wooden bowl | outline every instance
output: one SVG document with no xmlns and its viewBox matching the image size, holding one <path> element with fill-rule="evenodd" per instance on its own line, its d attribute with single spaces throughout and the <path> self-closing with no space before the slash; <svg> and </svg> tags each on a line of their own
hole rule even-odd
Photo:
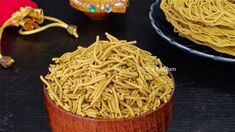
<svg viewBox="0 0 235 132">
<path fill-rule="evenodd" d="M 44 99 L 47 112 L 48 116 L 49 123 L 52 132 L 166 132 L 168 128 L 168 126 L 172 116 L 173 104 L 173 99 L 175 88 L 176 87 L 173 88 L 170 99 L 167 103 L 163 104 L 158 108 L 154 111 L 151 111 L 141 115 L 135 117 L 131 117 L 122 119 L 97 119 L 86 117 L 82 117 L 66 111 L 62 108 L 57 106 L 51 99 L 47 93 L 45 86 L 44 87 Z M 171 74 L 169 75 L 173 78 Z"/>
</svg>

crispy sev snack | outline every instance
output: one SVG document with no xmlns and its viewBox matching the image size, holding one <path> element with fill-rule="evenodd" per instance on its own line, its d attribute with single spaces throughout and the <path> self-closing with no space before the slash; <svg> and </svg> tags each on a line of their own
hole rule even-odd
<svg viewBox="0 0 235 132">
<path fill-rule="evenodd" d="M 176 31 L 179 35 L 188 39 L 198 44 L 204 45 L 209 47 L 219 52 L 224 53 L 235 56 L 235 5 L 234 0 L 162 0 L 160 6 L 163 11 L 165 15 L 167 20 L 173 25 L 175 33 Z"/>
<path fill-rule="evenodd" d="M 140 49 L 133 45 L 137 41 L 132 41 L 128 42 L 124 40 L 119 40 L 107 33 L 106 34 L 109 41 L 104 41 L 99 39 L 97 35 L 96 42 L 87 48 L 81 47 L 79 45 L 78 49 L 73 52 L 66 53 L 59 58 L 53 58 L 54 64 L 50 65 L 49 72 L 45 77 L 40 76 L 41 80 L 45 83 L 48 94 L 53 101 L 59 106 L 66 110 L 78 115 L 86 117 L 90 117 L 102 119 L 111 119 L 126 118 L 132 116 L 136 116 L 155 109 L 169 100 L 173 87 L 173 80 L 169 77 L 169 73 L 167 69 L 157 57 L 153 56 L 148 52 Z"/>
</svg>

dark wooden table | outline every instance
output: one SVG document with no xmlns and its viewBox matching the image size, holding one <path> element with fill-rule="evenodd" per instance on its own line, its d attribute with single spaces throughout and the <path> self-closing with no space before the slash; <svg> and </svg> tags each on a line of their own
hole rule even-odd
<svg viewBox="0 0 235 132">
<path fill-rule="evenodd" d="M 79 25 L 80 39 L 75 39 L 67 34 L 65 30 L 57 28 L 50 29 L 34 35 L 28 36 L 22 36 L 17 33 L 17 28 L 8 28 L 4 34 L 2 42 L 4 53 L 13 56 L 17 62 L 12 69 L 0 69 L 0 132 L 4 131 L 11 132 L 46 132 L 50 131 L 48 125 L 42 97 L 42 84 L 39 78 L 40 75 L 47 73 L 48 64 L 52 63 L 51 58 L 59 56 L 66 52 L 75 50 L 78 45 L 86 46 L 95 41 L 95 35 L 101 35 L 104 39 L 104 33 L 109 32 L 119 38 L 138 41 L 138 46 L 151 52 L 161 58 L 162 62 L 169 67 L 177 68 L 173 73 L 176 81 L 176 88 L 174 114 L 173 119 L 170 125 L 169 132 L 205 132 L 209 131 L 228 132 L 235 131 L 235 64 L 222 63 L 193 56 L 188 54 L 169 45 L 158 36 L 151 26 L 148 16 L 150 6 L 153 0 L 132 0 L 126 15 L 118 14 L 114 15 L 105 21 L 92 21 L 82 14 L 71 8 L 67 0 L 60 1 L 56 0 L 37 0 L 39 7 L 43 8 L 46 15 L 54 16 L 72 24 Z"/>
</svg>

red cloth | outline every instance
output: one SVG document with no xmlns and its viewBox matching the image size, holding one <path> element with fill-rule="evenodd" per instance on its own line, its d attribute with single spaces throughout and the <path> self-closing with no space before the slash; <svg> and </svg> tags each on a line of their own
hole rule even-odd
<svg viewBox="0 0 235 132">
<path fill-rule="evenodd" d="M 0 0 L 0 26 L 8 19 L 10 18 L 13 13 L 17 11 L 22 7 L 31 6 L 33 8 L 37 8 L 37 4 L 33 2 L 30 0 Z"/>
</svg>

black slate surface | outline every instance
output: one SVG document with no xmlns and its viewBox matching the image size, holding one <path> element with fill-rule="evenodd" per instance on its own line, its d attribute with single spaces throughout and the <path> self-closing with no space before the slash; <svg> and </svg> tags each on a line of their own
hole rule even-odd
<svg viewBox="0 0 235 132">
<path fill-rule="evenodd" d="M 119 38 L 138 41 L 138 46 L 161 58 L 162 62 L 169 67 L 176 68 L 176 72 L 173 72 L 176 82 L 176 88 L 174 114 L 173 119 L 169 128 L 169 132 L 230 132 L 235 131 L 235 87 L 234 74 L 235 65 L 233 64 L 216 62 L 193 56 L 181 51 L 169 45 L 158 36 L 152 28 L 148 16 L 149 9 L 153 0 L 144 1 L 142 0 L 132 0 L 129 8 L 127 14 L 115 14 L 105 21 L 92 21 L 82 14 L 71 8 L 67 0 L 60 1 L 56 0 L 36 0 L 39 6 L 44 9 L 46 15 L 53 16 L 62 19 L 66 22 L 79 26 L 80 39 L 75 39 L 67 34 L 65 30 L 58 28 L 53 28 L 31 36 L 22 36 L 17 33 L 17 28 L 8 28 L 4 33 L 2 42 L 4 53 L 13 56 L 17 63 L 10 69 L 0 69 L 0 132 L 50 132 L 47 122 L 46 113 L 45 113 L 42 95 L 42 84 L 39 78 L 40 75 L 48 72 L 47 68 L 51 61 L 51 57 L 57 57 L 66 52 L 75 50 L 78 45 L 86 46 L 95 41 L 95 36 L 100 35 L 103 39 L 105 31 L 111 33 Z"/>
</svg>

